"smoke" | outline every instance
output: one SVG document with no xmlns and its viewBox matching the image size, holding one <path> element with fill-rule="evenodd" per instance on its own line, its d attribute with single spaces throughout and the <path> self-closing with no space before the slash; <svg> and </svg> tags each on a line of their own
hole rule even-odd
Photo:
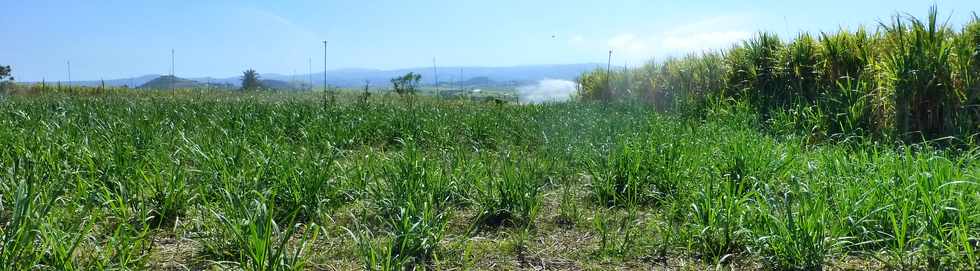
<svg viewBox="0 0 980 271">
<path fill-rule="evenodd" d="M 552 102 L 564 102 L 570 100 L 577 90 L 575 82 L 566 80 L 544 79 L 533 85 L 528 85 L 517 88 L 517 93 L 519 96 L 519 100 L 521 103 L 532 104 Z"/>
</svg>

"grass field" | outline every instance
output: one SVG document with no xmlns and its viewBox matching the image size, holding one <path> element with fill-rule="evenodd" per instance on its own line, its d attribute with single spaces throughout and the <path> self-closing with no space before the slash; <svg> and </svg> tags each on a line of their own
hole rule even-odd
<svg viewBox="0 0 980 271">
<path fill-rule="evenodd" d="M 10 270 L 171 269 L 321 270 L 480 269 L 770 269 L 968 269 L 980 267 L 977 252 L 980 233 L 980 166 L 977 149 L 943 149 L 857 139 L 841 143 L 811 144 L 806 138 L 762 129 L 750 105 L 735 103 L 709 107 L 701 117 L 684 117 L 657 113 L 645 105 L 623 103 L 603 104 L 578 102 L 541 105 L 519 105 L 375 95 L 366 100 L 343 94 L 335 102 L 316 94 L 163 93 L 119 91 L 112 94 L 15 96 L 0 97 L 0 264 Z"/>
</svg>

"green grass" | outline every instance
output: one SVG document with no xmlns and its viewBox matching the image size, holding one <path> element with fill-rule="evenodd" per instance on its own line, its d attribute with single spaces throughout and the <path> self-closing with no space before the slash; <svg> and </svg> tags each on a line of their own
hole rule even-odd
<svg viewBox="0 0 980 271">
<path fill-rule="evenodd" d="M 223 268 L 254 270 L 340 269 L 404 270 L 468 268 L 485 269 L 567 269 L 732 268 L 789 270 L 831 268 L 885 269 L 977 268 L 980 231 L 980 151 L 972 147 L 957 150 L 935 148 L 927 144 L 887 145 L 859 135 L 845 142 L 815 142 L 797 134 L 770 131 L 749 103 L 716 103 L 696 115 L 659 113 L 643 104 L 577 102 L 542 105 L 518 105 L 373 95 L 365 101 L 355 95 L 340 94 L 332 104 L 317 94 L 245 94 L 214 92 L 145 93 L 113 90 L 108 93 L 7 96 L 0 105 L 0 242 L 0 261 L 9 269 L 74 270 L 102 269 Z"/>
</svg>

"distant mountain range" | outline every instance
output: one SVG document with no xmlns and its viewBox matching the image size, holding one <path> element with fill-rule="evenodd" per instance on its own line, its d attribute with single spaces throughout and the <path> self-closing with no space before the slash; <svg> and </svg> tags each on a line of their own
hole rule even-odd
<svg viewBox="0 0 980 271">
<path fill-rule="evenodd" d="M 182 88 L 202 88 L 207 87 L 221 89 L 235 89 L 239 87 L 230 83 L 226 83 L 208 80 L 204 81 L 188 79 L 165 75 L 151 80 L 143 84 L 138 86 L 138 88 L 145 89 L 159 89 Z M 286 90 L 303 90 L 308 89 L 308 84 L 301 82 L 289 82 L 277 80 L 264 79 L 260 81 L 264 87 L 273 89 Z"/>
<path fill-rule="evenodd" d="M 345 69 L 331 70 L 327 72 L 327 84 L 337 87 L 363 87 L 367 81 L 373 87 L 386 87 L 390 85 L 390 79 L 411 72 L 422 74 L 422 85 L 434 85 L 437 74 L 439 85 L 489 86 L 500 85 L 519 85 L 547 79 L 573 80 L 584 72 L 603 67 L 602 64 L 589 63 L 583 64 L 534 65 L 503 67 L 438 67 L 434 72 L 433 68 L 417 68 L 390 70 L 368 69 Z M 272 73 L 264 74 L 259 71 L 261 78 L 271 87 L 307 87 L 310 81 L 317 86 L 323 85 L 324 72 L 309 74 L 285 75 Z M 144 86 L 148 88 L 170 88 L 171 76 L 151 75 L 138 76 L 140 77 L 104 80 L 106 86 Z M 176 78 L 177 88 L 206 85 L 239 87 L 240 83 L 240 76 L 222 78 L 208 77 L 186 78 Z M 72 85 L 95 86 L 102 84 L 102 80 L 76 81 Z"/>
</svg>

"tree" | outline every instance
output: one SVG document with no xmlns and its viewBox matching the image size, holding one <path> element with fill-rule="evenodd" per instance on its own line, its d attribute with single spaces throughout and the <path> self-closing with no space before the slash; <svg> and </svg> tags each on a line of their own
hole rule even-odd
<svg viewBox="0 0 980 271">
<path fill-rule="evenodd" d="M 421 75 L 413 72 L 409 72 L 409 73 L 403 76 L 392 78 L 391 81 L 395 92 L 401 95 L 408 94 L 415 94 L 418 86 L 421 79 Z"/>
<path fill-rule="evenodd" d="M 262 88 L 261 82 L 259 78 L 259 74 L 253 69 L 249 69 L 243 72 L 242 83 L 242 91 L 251 91 L 258 90 Z"/>
<path fill-rule="evenodd" d="M 13 81 L 14 79 L 11 75 L 11 71 L 12 71 L 10 66 L 0 66 L 0 81 L 3 81 L 8 80 Z"/>
<path fill-rule="evenodd" d="M 0 91 L 5 91 L 9 89 L 12 89 L 14 84 L 13 82 L 14 78 L 12 77 L 11 72 L 12 71 L 10 66 L 0 66 Z"/>
</svg>

